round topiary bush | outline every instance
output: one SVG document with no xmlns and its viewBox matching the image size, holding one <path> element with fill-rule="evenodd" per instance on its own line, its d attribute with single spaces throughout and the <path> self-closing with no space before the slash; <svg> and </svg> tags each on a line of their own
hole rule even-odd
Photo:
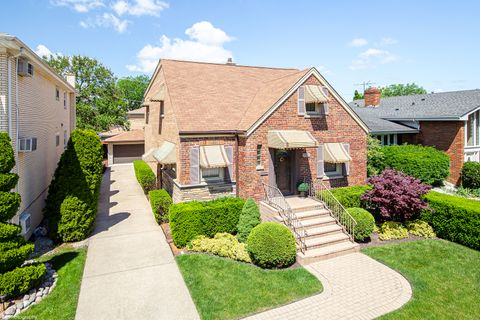
<svg viewBox="0 0 480 320">
<path fill-rule="evenodd" d="M 375 226 L 375 221 L 373 216 L 371 213 L 364 209 L 356 207 L 346 209 L 350 215 L 354 218 L 357 223 L 356 227 L 355 225 L 354 236 L 355 240 L 359 241 L 363 241 L 367 238 L 373 233 Z"/>
<path fill-rule="evenodd" d="M 480 188 L 480 163 L 478 162 L 466 162 L 463 166 L 461 174 L 462 180 L 462 186 L 465 188 L 473 189 L 477 189 Z"/>
<path fill-rule="evenodd" d="M 421 180 L 424 183 L 431 185 L 439 185 L 448 177 L 450 168 L 450 160 L 447 154 L 432 147 L 429 147 L 417 145 L 394 145 L 382 147 L 382 151 L 384 156 L 383 162 L 386 168 L 391 168 L 409 175 Z"/>
<path fill-rule="evenodd" d="M 296 256 L 296 244 L 295 239 L 291 231 L 285 226 L 277 223 L 269 222 L 262 223 L 253 228 L 247 240 L 247 249 L 254 263 L 263 268 L 282 268 L 290 266 L 295 262 Z"/>
</svg>

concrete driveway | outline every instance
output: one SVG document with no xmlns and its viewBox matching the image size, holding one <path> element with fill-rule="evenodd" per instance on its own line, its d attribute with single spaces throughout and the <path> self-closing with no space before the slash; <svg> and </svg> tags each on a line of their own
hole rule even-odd
<svg viewBox="0 0 480 320">
<path fill-rule="evenodd" d="M 76 316 L 76 320 L 109 319 L 199 319 L 198 314 L 161 229 L 155 221 L 149 204 L 134 176 L 133 165 L 117 165 L 107 169 L 103 177 L 96 228 L 90 239 L 86 263 L 83 276 Z"/>
</svg>

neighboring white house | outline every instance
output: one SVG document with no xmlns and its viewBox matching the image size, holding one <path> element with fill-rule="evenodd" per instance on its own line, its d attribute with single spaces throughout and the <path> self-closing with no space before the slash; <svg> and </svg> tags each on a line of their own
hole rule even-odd
<svg viewBox="0 0 480 320">
<path fill-rule="evenodd" d="M 13 171 L 19 174 L 20 179 L 15 191 L 20 193 L 22 200 L 17 216 L 13 219 L 15 223 L 20 223 L 23 228 L 23 235 L 28 238 L 43 218 L 42 212 L 50 183 L 61 155 L 75 126 L 75 76 L 68 76 L 66 80 L 60 76 L 18 38 L 5 34 L 0 34 L 0 130 L 8 132 L 15 152 L 16 165 Z"/>
</svg>

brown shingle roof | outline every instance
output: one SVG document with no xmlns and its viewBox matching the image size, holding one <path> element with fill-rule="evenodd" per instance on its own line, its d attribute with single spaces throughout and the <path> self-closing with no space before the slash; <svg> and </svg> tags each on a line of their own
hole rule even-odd
<svg viewBox="0 0 480 320">
<path fill-rule="evenodd" d="M 114 136 L 104 140 L 105 143 L 124 142 L 140 142 L 144 141 L 144 131 L 142 130 L 134 130 L 130 131 L 127 131 Z"/>
<path fill-rule="evenodd" d="M 246 130 L 276 103 L 308 70 L 273 68 L 218 64 L 171 60 L 161 59 L 161 70 L 164 74 L 167 87 L 180 131 Z"/>
</svg>

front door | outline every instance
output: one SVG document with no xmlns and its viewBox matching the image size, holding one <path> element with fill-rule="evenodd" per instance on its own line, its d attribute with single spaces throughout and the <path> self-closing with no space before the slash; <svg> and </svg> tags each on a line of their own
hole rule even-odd
<svg viewBox="0 0 480 320">
<path fill-rule="evenodd" d="M 274 163 L 275 167 L 275 173 L 276 183 L 278 188 L 284 195 L 288 195 L 293 194 L 292 187 L 292 170 L 293 156 L 293 152 L 288 150 L 275 149 L 275 159 Z"/>
</svg>

